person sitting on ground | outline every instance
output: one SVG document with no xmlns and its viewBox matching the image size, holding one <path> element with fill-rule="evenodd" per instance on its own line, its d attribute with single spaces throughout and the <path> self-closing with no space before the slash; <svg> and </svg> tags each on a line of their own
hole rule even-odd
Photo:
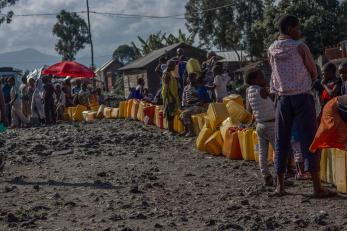
<svg viewBox="0 0 347 231">
<path fill-rule="evenodd" d="M 253 115 L 257 124 L 256 126 L 256 130 L 259 142 L 259 160 L 260 170 L 264 180 L 266 186 L 273 186 L 273 178 L 268 166 L 268 154 L 269 145 L 270 143 L 274 148 L 275 144 L 275 108 L 274 103 L 271 99 L 270 94 L 267 89 L 267 83 L 261 70 L 257 68 L 255 68 L 247 71 L 245 78 L 246 82 L 249 86 L 247 90 L 246 89 L 247 95 L 247 110 L 253 113 Z"/>
<path fill-rule="evenodd" d="M 197 74 L 195 73 L 191 73 L 188 75 L 187 82 L 188 83 L 185 87 L 183 93 L 182 101 L 182 105 L 184 109 L 180 116 L 180 118 L 184 124 L 185 130 L 184 134 L 188 137 L 194 136 L 194 129 L 192 119 L 191 120 L 192 115 L 200 114 L 201 113 L 206 112 L 207 108 L 205 106 L 204 108 L 204 103 L 200 98 L 197 89 Z"/>
<path fill-rule="evenodd" d="M 229 76 L 224 74 L 223 71 L 224 73 L 222 66 L 218 65 L 215 65 L 213 69 L 214 77 L 214 81 L 212 86 L 207 86 L 211 89 L 214 89 L 214 94 L 216 98 L 216 102 L 222 102 L 224 97 L 228 96 L 227 85 L 230 81 L 231 80 Z"/>
<path fill-rule="evenodd" d="M 176 62 L 173 60 L 169 60 L 167 66 L 168 66 L 162 77 L 162 97 L 164 105 L 163 114 L 164 112 L 164 118 L 166 118 L 168 122 L 168 131 L 170 135 L 174 135 L 175 134 L 174 129 L 174 118 L 180 105 L 179 98 L 179 93 L 178 89 L 179 81 L 179 76 L 175 76 L 175 70 Z"/>
<path fill-rule="evenodd" d="M 12 86 L 10 94 L 11 96 L 11 100 L 9 103 L 9 104 L 11 107 L 12 124 L 11 128 L 15 128 L 28 126 L 30 122 L 26 116 L 22 113 L 21 106 L 21 100 L 18 89 L 16 88 L 15 83 L 15 79 L 14 77 L 10 77 L 9 80 L 9 84 Z"/>
<path fill-rule="evenodd" d="M 340 63 L 339 70 L 340 77 L 342 81 L 341 91 L 341 95 L 347 95 L 347 62 L 345 62 L 341 64 Z"/>
<path fill-rule="evenodd" d="M 330 100 L 335 97 L 340 95 L 341 93 L 341 89 L 342 83 L 341 79 L 336 77 L 336 67 L 333 63 L 329 62 L 330 63 L 325 64 L 323 68 L 323 78 L 321 82 L 321 83 L 324 89 L 322 94 L 321 97 L 321 103 L 322 107 Z"/>
<path fill-rule="evenodd" d="M 137 85 L 134 92 L 134 99 L 141 100 L 144 98 L 144 90 L 145 82 L 143 78 L 139 78 L 137 81 Z"/>
<path fill-rule="evenodd" d="M 54 97 L 55 89 L 52 83 L 52 77 L 51 75 L 49 76 L 44 76 L 43 81 L 44 85 L 43 90 L 44 113 L 45 112 L 46 125 L 51 124 L 55 124 L 56 122 L 56 115 L 55 111 Z"/>
<path fill-rule="evenodd" d="M 290 150 L 291 133 L 293 121 L 297 122 L 299 130 L 299 136 L 301 144 L 301 150 L 303 154 L 306 172 L 310 172 L 313 182 L 314 196 L 318 198 L 333 196 L 334 193 L 324 188 L 321 183 L 320 178 L 320 163 L 318 154 L 310 152 L 309 148 L 314 138 L 317 129 L 315 104 L 311 91 L 312 82 L 317 79 L 317 69 L 312 55 L 307 45 L 300 41 L 301 34 L 300 29 L 300 22 L 295 16 L 285 15 L 280 19 L 279 24 L 280 35 L 276 41 L 269 47 L 268 52 L 269 63 L 272 69 L 271 84 L 271 92 L 277 95 L 276 116 L 276 141 L 275 141 L 277 184 L 275 195 L 282 196 L 286 194 L 284 183 L 288 157 Z"/>
<path fill-rule="evenodd" d="M 83 105 L 87 107 L 90 105 L 90 92 L 88 88 L 88 86 L 85 82 L 84 84 L 83 82 L 82 87 L 79 93 L 78 94 L 78 103 L 81 105 Z"/>
<path fill-rule="evenodd" d="M 62 89 L 61 85 L 57 84 L 55 88 L 55 96 L 56 114 L 57 118 L 56 120 L 58 121 L 62 120 L 62 117 L 64 113 L 64 110 L 66 106 L 66 99 L 65 94 L 62 90 Z"/>
</svg>

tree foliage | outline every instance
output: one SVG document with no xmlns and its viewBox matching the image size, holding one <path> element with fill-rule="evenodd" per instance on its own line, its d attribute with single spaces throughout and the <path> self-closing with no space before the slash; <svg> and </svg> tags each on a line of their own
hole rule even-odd
<svg viewBox="0 0 347 231">
<path fill-rule="evenodd" d="M 14 14 L 13 11 L 8 11 L 5 13 L 2 12 L 2 9 L 9 7 L 15 4 L 18 0 L 0 0 L 0 26 L 3 23 L 10 23 Z"/>
<path fill-rule="evenodd" d="M 252 27 L 253 23 L 260 19 L 263 14 L 264 5 L 262 0 L 246 0 L 242 1 L 236 0 L 222 0 L 218 1 L 200 0 L 189 0 L 186 6 L 186 12 L 185 16 L 187 21 L 186 25 L 189 31 L 190 32 L 199 36 L 201 42 L 207 47 L 216 47 L 221 50 L 228 50 L 232 49 L 236 51 L 240 49 L 247 49 L 252 56 L 256 51 L 259 41 L 254 38 L 252 31 Z"/>
<path fill-rule="evenodd" d="M 88 34 L 88 28 L 86 23 L 84 19 L 79 16 L 75 13 L 72 13 L 62 10 L 58 16 L 57 14 L 57 22 L 53 28 L 53 34 L 58 37 L 58 41 L 55 46 L 55 50 L 61 55 L 63 60 L 74 60 L 76 55 L 78 51 L 84 48 L 85 44 L 89 44 L 90 42 Z"/>
<path fill-rule="evenodd" d="M 200 0 L 189 0 L 186 6 L 186 13 L 187 27 L 190 32 L 198 35 L 203 44 L 209 47 L 216 47 L 221 50 L 238 49 L 246 49 L 251 56 L 260 58 L 266 56 L 266 48 L 275 40 L 278 35 L 278 19 L 285 14 L 291 14 L 296 16 L 301 20 L 303 39 L 310 47 L 315 57 L 323 52 L 325 47 L 335 45 L 342 40 L 347 39 L 347 0 L 283 0 L 279 1 L 271 0 L 222 0 L 218 1 Z M 228 7 L 220 8 L 217 7 L 229 5 Z"/>
<path fill-rule="evenodd" d="M 138 54 L 137 56 L 136 51 L 133 46 L 127 45 L 128 44 L 125 44 L 121 45 L 115 50 L 113 54 L 113 58 L 118 60 L 120 62 L 124 64 L 130 63 L 131 62 L 137 58 L 138 58 Z"/>
<path fill-rule="evenodd" d="M 342 40 L 346 39 L 347 15 L 347 8 L 346 1 L 341 3 L 337 0 L 283 0 L 276 4 L 271 4 L 266 7 L 263 18 L 253 25 L 253 31 L 256 38 L 264 42 L 262 47 L 263 51 L 269 46 L 278 35 L 278 19 L 284 14 L 291 14 L 297 16 L 300 20 L 303 39 L 310 47 L 314 55 L 317 56 L 323 53 L 325 47 L 335 45 Z"/>
<path fill-rule="evenodd" d="M 148 54 L 155 50 L 171 45 L 178 43 L 185 43 L 191 45 L 194 43 L 194 36 L 189 36 L 180 30 L 179 30 L 177 36 L 171 33 L 169 34 L 163 33 L 160 31 L 156 33 L 150 34 L 147 38 L 143 38 L 138 35 L 138 46 L 134 41 L 129 45 L 125 44 L 120 46 L 115 50 L 113 54 L 113 58 L 114 58 L 125 64 L 130 62 L 138 58 Z"/>
</svg>

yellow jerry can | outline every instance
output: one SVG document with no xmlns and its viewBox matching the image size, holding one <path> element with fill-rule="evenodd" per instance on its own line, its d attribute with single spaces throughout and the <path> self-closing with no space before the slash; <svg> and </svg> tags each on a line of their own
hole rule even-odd
<svg viewBox="0 0 347 231">
<path fill-rule="evenodd" d="M 104 111 L 105 105 L 100 105 L 100 106 L 97 112 L 97 118 L 99 119 L 103 118 L 104 114 Z"/>
<path fill-rule="evenodd" d="M 234 122 L 239 122 L 247 124 L 251 122 L 252 118 L 252 115 L 244 108 L 234 101 L 229 101 L 226 107 L 229 114 L 231 118 Z"/>
<path fill-rule="evenodd" d="M 103 114 L 104 118 L 109 119 L 111 119 L 112 115 L 112 108 L 108 107 L 105 107 L 104 110 Z"/>
<path fill-rule="evenodd" d="M 132 107 L 134 100 L 128 100 L 127 103 L 127 109 L 126 118 L 129 119 L 131 118 Z"/>
<path fill-rule="evenodd" d="M 223 144 L 223 140 L 220 131 L 215 131 L 205 142 L 205 148 L 207 152 L 213 155 L 217 156 L 222 155 Z"/>
<path fill-rule="evenodd" d="M 142 121 L 144 121 L 144 115 L 145 117 L 144 112 L 144 108 L 147 107 L 148 104 L 146 102 L 142 101 L 140 101 L 140 102 L 137 115 L 137 120 Z"/>
<path fill-rule="evenodd" d="M 336 185 L 336 150 L 338 149 L 326 149 L 327 151 L 327 183 L 331 184 Z"/>
<path fill-rule="evenodd" d="M 118 118 L 125 118 L 126 107 L 127 105 L 126 106 L 126 101 L 121 101 L 119 104 L 119 109 Z"/>
<path fill-rule="evenodd" d="M 112 108 L 111 114 L 111 118 L 114 119 L 119 118 L 119 108 Z"/>
<path fill-rule="evenodd" d="M 224 120 L 229 117 L 228 111 L 226 107 L 223 103 L 211 103 L 209 106 L 207 113 L 208 118 L 212 129 L 214 132 Z"/>
<path fill-rule="evenodd" d="M 84 119 L 82 113 L 82 112 L 87 110 L 87 107 L 82 105 L 78 105 L 76 108 L 76 109 L 73 114 L 73 121 L 83 121 Z"/>
<path fill-rule="evenodd" d="M 86 117 L 86 121 L 88 122 L 92 122 L 96 120 L 97 118 L 97 112 L 95 112 L 91 111 L 93 112 L 89 112 Z"/>
<path fill-rule="evenodd" d="M 213 133 L 212 129 L 205 127 L 200 131 L 198 138 L 197 136 L 196 145 L 198 150 L 202 151 L 206 151 L 205 147 L 205 143 L 206 141 Z"/>
<path fill-rule="evenodd" d="M 244 102 L 242 96 L 237 94 L 232 94 L 228 96 L 227 95 L 224 99 L 223 97 L 223 102 L 226 106 L 230 101 L 234 101 L 235 102 L 244 108 L 245 106 L 244 107 Z"/>
<path fill-rule="evenodd" d="M 180 119 L 181 112 L 182 111 L 178 110 L 174 118 L 174 131 L 178 133 L 183 133 L 185 130 L 185 128 L 181 120 Z"/>
<path fill-rule="evenodd" d="M 251 161 L 255 161 L 254 147 L 253 136 L 254 130 L 252 129 L 246 129 L 238 132 L 238 135 L 240 146 L 241 151 L 243 159 L 246 160 Z"/>
<path fill-rule="evenodd" d="M 347 152 L 339 149 L 335 149 L 334 151 L 335 157 L 335 184 L 338 192 L 345 193 L 347 193 Z"/>
<path fill-rule="evenodd" d="M 220 130 L 223 140 L 225 140 L 226 132 L 227 134 L 228 129 L 233 127 L 237 127 L 233 122 L 229 116 L 226 120 L 224 120 L 220 127 Z"/>
</svg>

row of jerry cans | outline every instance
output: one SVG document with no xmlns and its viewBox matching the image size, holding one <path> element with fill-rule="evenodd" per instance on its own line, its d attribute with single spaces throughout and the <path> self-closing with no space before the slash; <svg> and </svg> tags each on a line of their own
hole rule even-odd
<svg viewBox="0 0 347 231">
<path fill-rule="evenodd" d="M 322 181 L 336 186 L 338 192 L 347 193 L 347 152 L 339 149 L 323 149 L 321 153 L 320 170 L 321 179 Z"/>
<path fill-rule="evenodd" d="M 149 125 L 154 125 L 161 129 L 167 129 L 168 125 L 167 120 L 164 118 L 163 107 L 162 105 L 153 105 L 149 103 L 143 101 L 135 100 L 124 101 L 120 102 L 119 107 L 118 118 L 132 119 L 141 121 Z M 179 133 L 184 132 L 184 126 L 179 118 L 181 111 L 177 111 L 177 112 L 174 118 L 174 130 Z"/>
<path fill-rule="evenodd" d="M 88 111 L 88 108 L 90 112 L 97 112 L 99 109 L 99 105 L 95 104 L 88 107 L 87 107 L 83 105 L 78 105 L 74 107 L 68 107 L 64 109 L 63 118 L 63 120 L 70 121 L 83 121 L 84 119 L 83 112 Z"/>
<path fill-rule="evenodd" d="M 199 150 L 207 152 L 213 155 L 218 156 L 222 155 L 230 159 L 235 160 L 240 160 L 255 161 L 259 162 L 259 142 L 257 134 L 255 130 L 251 129 L 241 129 L 234 127 L 229 127 L 223 135 L 221 130 L 214 131 L 206 124 L 201 131 L 196 141 L 196 145 Z M 268 155 L 268 161 L 272 163 L 274 156 L 273 148 L 269 144 Z"/>
</svg>

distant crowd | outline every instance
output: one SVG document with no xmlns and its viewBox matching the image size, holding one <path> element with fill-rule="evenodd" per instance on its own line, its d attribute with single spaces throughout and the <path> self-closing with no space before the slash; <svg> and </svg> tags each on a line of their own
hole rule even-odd
<svg viewBox="0 0 347 231">
<path fill-rule="evenodd" d="M 17 88 L 16 78 L 14 76 L 2 78 L 0 84 L 2 91 L 0 91 L 0 101 L 1 121 L 7 126 L 14 128 L 54 124 L 62 118 L 65 108 L 77 105 L 83 105 L 88 106 L 94 103 L 99 103 L 103 104 L 103 97 L 100 89 L 89 87 L 87 82 L 84 82 L 80 79 L 73 80 L 68 77 L 64 79 L 55 79 L 51 76 L 44 76 L 37 78 L 31 78 L 23 77 L 19 86 Z"/>
</svg>

